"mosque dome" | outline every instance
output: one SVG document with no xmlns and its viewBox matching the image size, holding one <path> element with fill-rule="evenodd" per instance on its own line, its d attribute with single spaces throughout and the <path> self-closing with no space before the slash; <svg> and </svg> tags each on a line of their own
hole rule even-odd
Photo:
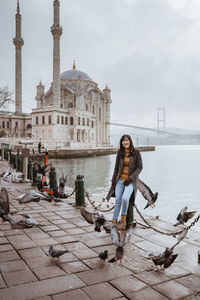
<svg viewBox="0 0 200 300">
<path fill-rule="evenodd" d="M 76 69 L 76 66 L 74 61 L 73 68 L 74 69 L 66 71 L 61 74 L 60 79 L 63 80 L 85 80 L 92 81 L 92 79 L 85 73 L 81 71 Z"/>
</svg>

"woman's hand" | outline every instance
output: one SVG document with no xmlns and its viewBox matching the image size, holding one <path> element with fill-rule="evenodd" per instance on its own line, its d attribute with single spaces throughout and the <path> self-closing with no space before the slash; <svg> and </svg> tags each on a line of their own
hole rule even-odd
<svg viewBox="0 0 200 300">
<path fill-rule="evenodd" d="M 127 186 L 133 181 L 129 178 L 125 180 L 124 183 L 125 186 Z"/>
</svg>

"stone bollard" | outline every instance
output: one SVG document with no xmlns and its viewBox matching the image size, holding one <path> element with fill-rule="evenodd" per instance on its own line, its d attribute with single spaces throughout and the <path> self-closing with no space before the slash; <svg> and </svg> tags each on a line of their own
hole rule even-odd
<svg viewBox="0 0 200 300">
<path fill-rule="evenodd" d="M 32 167 L 32 186 L 37 186 L 38 185 L 38 181 L 36 180 L 37 174 L 36 170 L 35 169 L 34 164 Z"/>
<path fill-rule="evenodd" d="M 24 181 L 27 181 L 28 177 L 28 157 L 23 157 L 23 161 L 22 159 L 23 165 L 23 171 Z"/>
<path fill-rule="evenodd" d="M 33 173 L 32 175 L 33 169 L 33 165 L 31 160 L 29 158 L 28 163 L 28 171 L 27 178 L 31 180 L 33 179 Z"/>
<path fill-rule="evenodd" d="M 57 177 L 56 172 L 54 167 L 52 167 L 50 168 L 49 177 L 49 184 L 51 189 L 55 189 L 57 186 Z"/>
<path fill-rule="evenodd" d="M 85 206 L 85 199 L 84 182 L 84 176 L 80 175 L 77 175 L 77 177 L 75 181 L 75 196 L 76 206 Z"/>
</svg>

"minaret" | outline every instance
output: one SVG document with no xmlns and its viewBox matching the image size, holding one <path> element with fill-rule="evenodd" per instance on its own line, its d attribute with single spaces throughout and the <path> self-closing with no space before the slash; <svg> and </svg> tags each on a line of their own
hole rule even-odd
<svg viewBox="0 0 200 300">
<path fill-rule="evenodd" d="M 58 0 L 54 0 L 54 23 L 52 27 L 51 28 L 51 32 L 53 36 L 53 105 L 59 107 L 60 107 L 60 37 L 62 33 L 62 28 L 60 25 L 60 11 L 59 13 L 60 5 L 60 1 Z"/>
<path fill-rule="evenodd" d="M 13 42 L 15 46 L 16 51 L 15 64 L 15 113 L 22 113 L 22 58 L 21 51 L 23 44 L 24 46 L 24 41 L 22 37 L 21 36 L 21 17 L 19 4 L 19 0 L 17 0 L 17 12 L 15 17 L 16 19 L 16 35 L 14 39 L 13 38 Z"/>
</svg>

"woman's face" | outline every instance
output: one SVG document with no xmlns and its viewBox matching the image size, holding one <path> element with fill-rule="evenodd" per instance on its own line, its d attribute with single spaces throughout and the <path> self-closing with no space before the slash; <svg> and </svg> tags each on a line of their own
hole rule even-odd
<svg viewBox="0 0 200 300">
<path fill-rule="evenodd" d="M 128 138 L 126 137 L 122 140 L 122 144 L 125 149 L 128 149 L 130 146 L 130 142 Z"/>
</svg>

